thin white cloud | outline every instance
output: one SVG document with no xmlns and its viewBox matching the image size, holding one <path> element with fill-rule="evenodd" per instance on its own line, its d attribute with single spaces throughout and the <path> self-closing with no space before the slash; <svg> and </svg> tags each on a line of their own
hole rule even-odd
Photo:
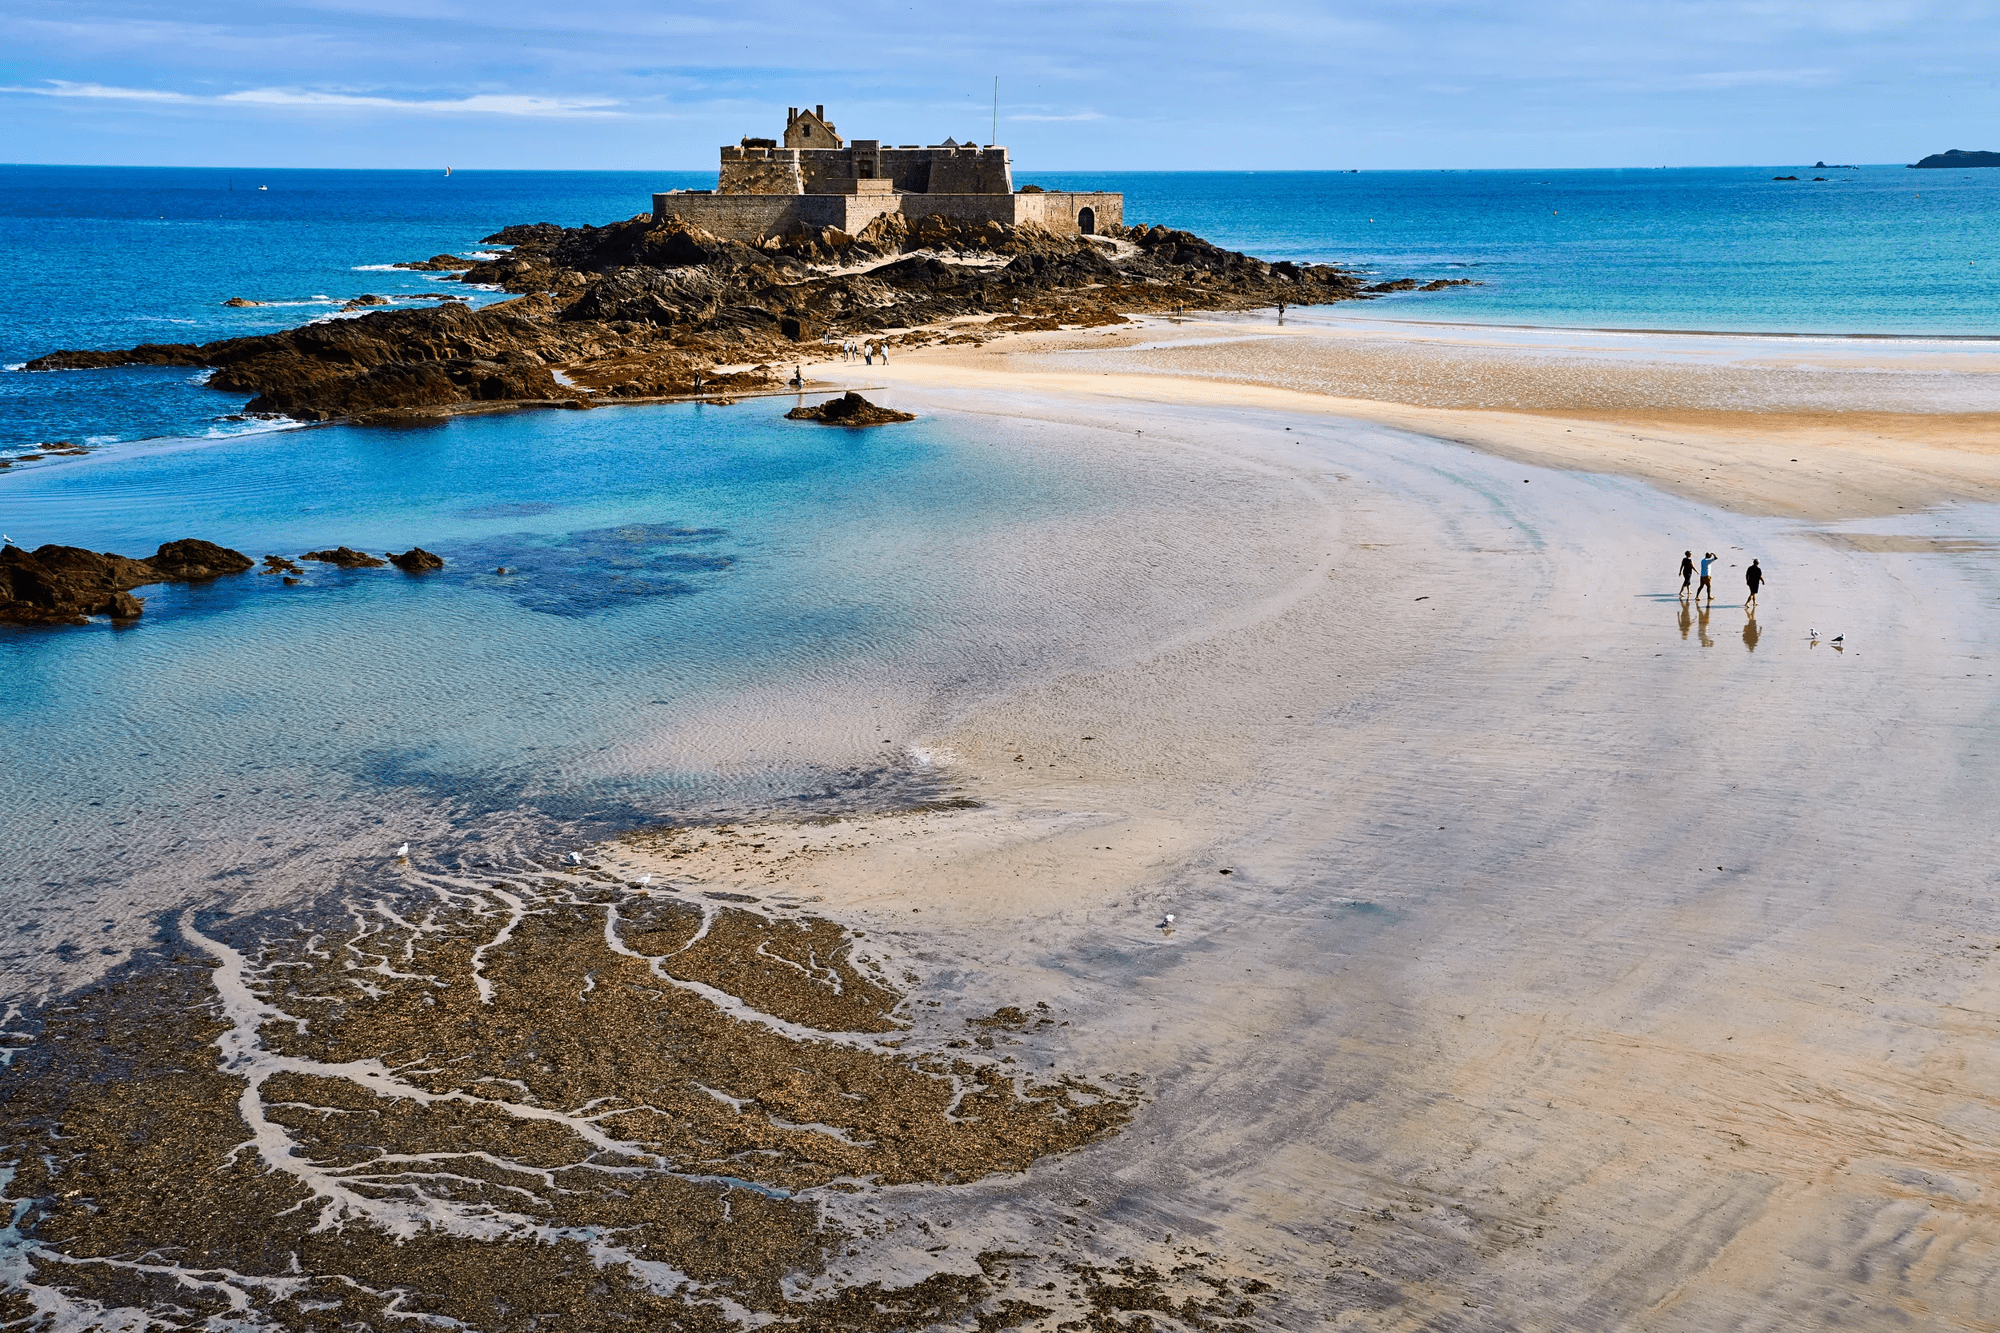
<svg viewBox="0 0 2000 1333">
<path fill-rule="evenodd" d="M 164 90 L 139 89 L 65 81 L 50 81 L 44 86 L 3 86 L 0 92 L 103 100 L 312 109 L 357 109 L 423 113 L 547 117 L 586 117 L 615 115 L 616 102 L 604 99 L 562 98 L 504 94 L 482 94 L 452 99 L 407 99 L 349 93 L 272 88 L 252 89 L 214 96 L 199 96 Z"/>
<path fill-rule="evenodd" d="M 17 86 L 0 86 L 0 93 L 17 93 L 56 97 L 67 97 L 115 100 L 162 102 L 190 102 L 198 100 L 187 95 L 169 91 L 125 88 L 98 84 L 63 81 L 50 81 L 44 86 L 37 87 Z"/>
<path fill-rule="evenodd" d="M 227 103 L 288 107 L 333 107 L 386 109 L 408 111 L 536 116 L 603 115 L 617 103 L 602 99 L 573 99 L 510 95 L 481 94 L 457 99 L 415 100 L 363 95 L 266 88 L 226 94 L 214 100 Z"/>
<path fill-rule="evenodd" d="M 1758 69 L 1703 72 L 1663 81 L 1668 86 L 1696 90 L 1715 90 L 1762 87 L 1823 87 L 1837 82 L 1840 76 L 1837 70 L 1822 67 L 1801 69 Z"/>
</svg>

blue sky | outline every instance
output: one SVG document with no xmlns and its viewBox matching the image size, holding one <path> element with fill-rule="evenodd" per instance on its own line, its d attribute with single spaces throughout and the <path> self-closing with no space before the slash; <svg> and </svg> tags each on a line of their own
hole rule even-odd
<svg viewBox="0 0 2000 1333">
<path fill-rule="evenodd" d="M 875 0 L 814 4 L 346 0 L 266 3 L 7 0 L 0 8 L 0 111 L 9 130 L 0 157 L 22 162 L 329 167 L 708 169 L 720 143 L 779 130 L 786 105 L 822 102 L 844 133 L 902 143 L 989 137 L 993 76 L 1001 77 L 1000 137 L 1026 169 L 1516 167 L 1904 161 L 1949 147 L 2000 149 L 2000 3 L 1701 0 L 1522 4 L 1373 0 L 1334 5 L 1212 0 L 999 0 L 977 5 Z"/>
</svg>

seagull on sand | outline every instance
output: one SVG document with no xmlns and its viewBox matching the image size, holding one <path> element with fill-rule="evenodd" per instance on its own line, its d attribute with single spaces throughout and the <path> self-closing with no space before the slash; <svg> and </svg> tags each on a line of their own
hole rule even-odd
<svg viewBox="0 0 2000 1333">
<path fill-rule="evenodd" d="M 1839 645 L 1844 643 L 1844 634 L 1833 637 L 1829 642 L 1834 645 Z"/>
<path fill-rule="evenodd" d="M 645 886 L 649 884 L 652 876 L 649 872 L 649 874 L 642 876 L 638 882 L 641 887 Z"/>
<path fill-rule="evenodd" d="M 1172 927 L 1176 919 L 1174 913 L 1167 913 L 1160 924 L 1160 928 L 1165 929 Z"/>
<path fill-rule="evenodd" d="M 399 859 L 407 859 L 410 846 L 408 842 L 404 842 L 396 851 L 396 857 Z"/>
<path fill-rule="evenodd" d="M 573 851 L 570 855 L 571 863 L 580 865 L 584 861 L 580 852 Z"/>
</svg>

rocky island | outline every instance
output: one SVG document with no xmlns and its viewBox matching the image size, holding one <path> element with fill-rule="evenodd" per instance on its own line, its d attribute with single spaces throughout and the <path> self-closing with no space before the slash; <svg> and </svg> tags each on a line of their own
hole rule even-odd
<svg viewBox="0 0 2000 1333">
<path fill-rule="evenodd" d="M 2000 152 L 1951 149 L 1939 154 L 1930 155 L 1911 165 L 1916 168 L 1945 168 L 2000 167 Z"/>
<path fill-rule="evenodd" d="M 901 346 L 1121 322 L 1127 313 L 1323 304 L 1419 287 L 1413 279 L 1366 288 L 1354 274 L 1334 266 L 1268 263 L 1163 226 L 1115 227 L 1115 235 L 1060 234 L 1037 225 L 885 213 L 854 235 L 830 226 L 749 242 L 722 237 L 675 216 L 642 215 L 605 226 L 516 225 L 485 238 L 508 253 L 460 268 L 455 280 L 501 288 L 517 298 L 480 308 L 393 309 L 205 344 L 147 344 L 122 350 L 57 350 L 28 363 L 29 371 L 159 364 L 208 368 L 213 390 L 254 395 L 245 410 L 306 420 L 384 423 L 506 406 L 582 407 L 774 389 L 805 347 L 853 336 Z"/>
</svg>

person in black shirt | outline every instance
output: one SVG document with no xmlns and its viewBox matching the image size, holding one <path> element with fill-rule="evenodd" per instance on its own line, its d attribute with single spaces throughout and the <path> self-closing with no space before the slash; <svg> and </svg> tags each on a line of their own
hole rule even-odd
<svg viewBox="0 0 2000 1333">
<path fill-rule="evenodd" d="M 1684 556 L 1679 568 L 1682 580 L 1681 589 L 1681 596 L 1686 597 L 1695 571 L 1695 566 L 1690 549 L 1684 552 Z"/>
<path fill-rule="evenodd" d="M 1760 588 L 1765 576 L 1757 560 L 1753 559 L 1746 571 L 1745 577 L 1748 588 L 1748 597 L 1746 601 L 1746 608 L 1754 606 Z"/>
</svg>

